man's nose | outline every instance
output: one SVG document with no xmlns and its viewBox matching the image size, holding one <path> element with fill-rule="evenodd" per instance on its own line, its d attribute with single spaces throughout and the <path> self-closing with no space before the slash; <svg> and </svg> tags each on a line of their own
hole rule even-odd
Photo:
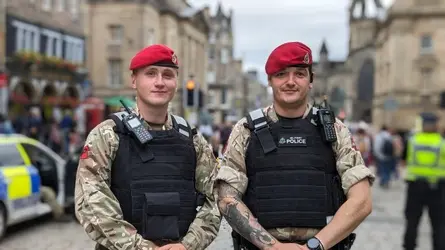
<svg viewBox="0 0 445 250">
<path fill-rule="evenodd" d="M 285 83 L 290 84 L 296 84 L 296 77 L 293 73 L 289 73 L 287 82 Z"/>
<path fill-rule="evenodd" d="M 154 86 L 158 87 L 162 87 L 165 86 L 165 85 L 162 80 L 162 75 L 160 74 L 159 73 L 156 77 L 156 79 L 154 83 Z"/>
</svg>

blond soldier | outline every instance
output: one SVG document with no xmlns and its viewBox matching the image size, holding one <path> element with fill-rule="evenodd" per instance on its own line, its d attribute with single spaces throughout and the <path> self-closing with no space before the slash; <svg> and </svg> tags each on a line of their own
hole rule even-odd
<svg viewBox="0 0 445 250">
<path fill-rule="evenodd" d="M 169 114 L 167 110 L 177 87 L 178 62 L 174 52 L 164 45 L 154 45 L 141 50 L 132 60 L 130 67 L 132 71 L 132 87 L 136 90 L 137 102 L 136 119 L 128 119 L 128 113 L 124 112 L 116 113 L 93 129 L 88 136 L 78 167 L 75 196 L 76 202 L 76 214 L 90 238 L 97 242 L 96 249 L 123 250 L 140 250 L 157 249 L 162 250 L 205 249 L 215 238 L 219 229 L 221 217 L 213 195 L 213 180 L 216 174 L 216 161 L 211 149 L 203 137 L 190 127 L 183 118 Z M 145 134 L 148 141 L 140 140 L 141 130 Z"/>
<path fill-rule="evenodd" d="M 349 131 L 341 121 L 335 120 L 336 142 L 330 143 L 322 138 L 317 109 L 308 104 L 308 94 L 313 81 L 311 49 L 299 42 L 291 42 L 279 46 L 271 53 L 266 64 L 266 72 L 273 91 L 274 103 L 269 107 L 253 111 L 235 125 L 229 139 L 227 148 L 216 178 L 215 191 L 218 195 L 218 205 L 222 214 L 235 231 L 232 235 L 237 249 L 308 249 L 313 250 L 336 249 L 349 249 L 354 239 L 353 230 L 371 213 L 372 205 L 370 186 L 374 180 L 374 176 L 365 165 L 359 151 L 355 147 L 354 143 Z"/>
</svg>

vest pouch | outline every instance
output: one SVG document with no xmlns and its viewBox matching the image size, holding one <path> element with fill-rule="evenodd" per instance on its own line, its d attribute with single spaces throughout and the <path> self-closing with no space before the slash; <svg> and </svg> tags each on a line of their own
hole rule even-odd
<svg viewBox="0 0 445 250">
<path fill-rule="evenodd" d="M 152 240 L 179 240 L 179 228 L 178 224 L 180 212 L 180 196 L 179 192 L 168 192 L 164 193 L 145 193 L 143 210 L 142 235 L 145 239 Z"/>
</svg>

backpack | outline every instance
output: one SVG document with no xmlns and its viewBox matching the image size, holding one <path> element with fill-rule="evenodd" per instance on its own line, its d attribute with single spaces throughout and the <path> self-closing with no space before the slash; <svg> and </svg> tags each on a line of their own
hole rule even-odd
<svg viewBox="0 0 445 250">
<path fill-rule="evenodd" d="M 393 156 L 394 154 L 394 147 L 393 143 L 391 139 L 385 139 L 383 143 L 382 152 L 384 156 L 389 157 Z"/>
</svg>

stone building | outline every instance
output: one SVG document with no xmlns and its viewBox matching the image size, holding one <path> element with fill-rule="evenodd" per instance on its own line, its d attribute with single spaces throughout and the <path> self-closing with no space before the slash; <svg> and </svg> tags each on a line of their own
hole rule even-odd
<svg viewBox="0 0 445 250">
<path fill-rule="evenodd" d="M 233 12 L 225 13 L 220 2 L 217 8 L 216 14 L 211 17 L 211 32 L 209 38 L 208 65 L 207 71 L 208 93 L 209 98 L 207 104 L 209 113 L 213 116 L 214 123 L 221 123 L 228 117 L 236 116 L 236 109 L 240 108 L 240 102 L 236 100 L 242 97 L 237 95 L 235 91 L 237 85 L 240 86 L 243 80 L 242 65 L 242 61 L 234 59 L 234 47 L 233 24 L 232 22 Z M 238 102 L 238 107 L 235 106 Z"/>
<path fill-rule="evenodd" d="M 375 46 L 375 40 L 378 30 L 379 19 L 375 16 L 366 15 L 362 16 L 357 16 L 353 14 L 357 11 L 351 5 L 349 23 L 349 35 L 348 54 L 344 61 L 333 61 L 329 59 L 328 39 L 323 41 L 319 53 L 319 61 L 314 64 L 315 77 L 313 93 L 313 97 L 317 102 L 321 101 L 323 95 L 327 95 L 329 102 L 334 108 L 337 113 L 344 111 L 349 121 L 361 121 L 372 122 L 372 103 L 374 92 L 374 68 Z"/>
<path fill-rule="evenodd" d="M 130 73 L 128 69 L 132 57 L 141 49 L 149 45 L 160 43 L 170 46 L 177 54 L 180 65 L 179 74 L 179 88 L 171 107 L 172 111 L 176 113 L 183 113 L 182 106 L 182 88 L 192 75 L 204 93 L 207 88 L 206 83 L 206 74 L 208 39 L 209 30 L 207 9 L 195 9 L 184 0 L 151 0 L 147 1 L 89 0 L 86 10 L 87 14 L 85 19 L 89 50 L 88 57 L 88 67 L 91 73 L 94 95 L 100 97 L 124 96 L 132 98 L 135 94 L 130 85 Z"/>
<path fill-rule="evenodd" d="M 327 93 L 338 109 L 343 108 L 348 116 L 346 120 L 372 122 L 377 129 L 384 124 L 402 132 L 414 129 L 419 112 L 432 111 L 445 118 L 443 109 L 438 108 L 445 89 L 445 61 L 440 57 L 445 51 L 444 43 L 445 35 L 445 3 L 441 1 L 407 1 L 395 0 L 391 7 L 386 11 L 379 9 L 374 17 L 367 15 L 357 17 L 353 15 L 354 9 L 350 9 L 349 34 L 349 52 L 345 62 L 332 62 L 328 57 L 328 51 L 324 43 L 320 52 L 320 59 L 315 66 L 316 77 L 313 94 L 316 99 Z"/>
<path fill-rule="evenodd" d="M 85 41 L 83 33 L 83 18 L 80 6 L 80 1 L 74 1 L 60 0 L 56 1 L 46 0 L 15 0 L 3 2 L 5 9 L 1 35 L 3 41 L 1 54 L 8 76 L 8 93 L 9 113 L 16 115 L 25 111 L 28 105 L 37 105 L 43 108 L 45 118 L 50 118 L 54 106 L 70 108 L 77 107 L 84 97 L 82 83 L 84 78 L 85 52 Z"/>
<path fill-rule="evenodd" d="M 434 112 L 441 116 L 443 122 L 445 118 L 445 111 L 439 108 L 440 97 L 445 91 L 445 60 L 443 56 L 445 52 L 445 1 L 400 1 L 396 0 L 388 12 L 386 20 L 381 24 L 376 43 L 376 54 L 375 67 L 376 71 L 375 82 L 375 91 L 373 121 L 378 126 L 385 124 L 399 130 L 406 131 L 414 128 L 417 115 L 422 111 Z"/>
</svg>

